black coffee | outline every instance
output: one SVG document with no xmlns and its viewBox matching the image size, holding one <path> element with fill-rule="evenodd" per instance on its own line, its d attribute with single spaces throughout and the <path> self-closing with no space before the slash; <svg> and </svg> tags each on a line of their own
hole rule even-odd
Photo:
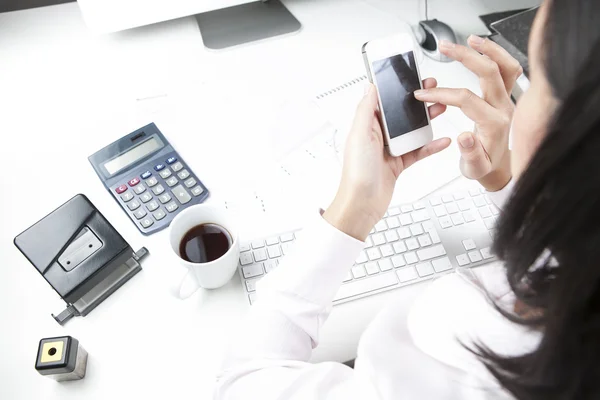
<svg viewBox="0 0 600 400">
<path fill-rule="evenodd" d="M 215 224 L 204 224 L 193 227 L 186 233 L 180 243 L 179 250 L 181 258 L 189 262 L 196 263 L 206 263 L 218 259 L 228 251 L 232 244 L 232 240 L 231 236 L 227 230 L 220 226 Z"/>
</svg>

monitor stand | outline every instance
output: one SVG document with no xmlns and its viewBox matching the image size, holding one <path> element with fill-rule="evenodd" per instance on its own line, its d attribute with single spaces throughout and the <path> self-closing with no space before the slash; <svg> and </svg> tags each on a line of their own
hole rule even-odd
<svg viewBox="0 0 600 400">
<path fill-rule="evenodd" d="M 258 1 L 199 14 L 195 16 L 198 22 L 204 44 L 208 49 L 219 50 L 272 37 L 299 31 L 301 27 L 300 23 L 279 0 L 270 0 L 268 1 Z"/>
</svg>

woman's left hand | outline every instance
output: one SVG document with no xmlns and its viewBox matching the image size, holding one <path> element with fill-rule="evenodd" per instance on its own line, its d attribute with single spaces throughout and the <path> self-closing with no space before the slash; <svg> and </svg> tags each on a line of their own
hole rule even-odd
<svg viewBox="0 0 600 400">
<path fill-rule="evenodd" d="M 369 84 L 364 97 L 358 106 L 353 124 L 346 143 L 342 178 L 336 197 L 323 216 L 327 221 L 338 229 L 359 240 L 365 240 L 372 228 L 384 215 L 391 201 L 396 181 L 401 173 L 416 162 L 445 149 L 450 145 L 450 138 L 438 139 L 418 149 L 399 157 L 392 157 L 384 147 L 383 133 L 380 125 L 377 94 L 375 87 Z M 440 104 L 435 104 L 429 107 L 430 119 L 435 118 L 444 112 L 446 107 Z M 434 88 L 438 85 L 435 79 L 428 78 L 423 83 L 424 88 Z"/>
</svg>

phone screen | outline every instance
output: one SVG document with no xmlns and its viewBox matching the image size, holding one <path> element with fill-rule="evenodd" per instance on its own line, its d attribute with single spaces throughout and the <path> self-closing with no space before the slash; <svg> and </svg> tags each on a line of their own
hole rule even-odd
<svg viewBox="0 0 600 400">
<path fill-rule="evenodd" d="M 390 137 L 392 139 L 428 125 L 425 104 L 414 97 L 414 91 L 421 89 L 413 51 L 402 54 L 395 55 L 389 58 L 374 61 L 372 66 L 376 84 L 381 100 L 381 105 Z"/>
</svg>

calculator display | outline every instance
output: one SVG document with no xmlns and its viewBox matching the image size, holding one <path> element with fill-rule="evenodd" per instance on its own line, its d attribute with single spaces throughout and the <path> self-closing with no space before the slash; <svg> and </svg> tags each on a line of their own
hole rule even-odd
<svg viewBox="0 0 600 400">
<path fill-rule="evenodd" d="M 107 172 L 112 175 L 124 168 L 134 163 L 140 159 L 148 155 L 161 148 L 161 143 L 153 137 L 136 146 L 124 153 L 105 163 L 104 166 Z"/>
</svg>

